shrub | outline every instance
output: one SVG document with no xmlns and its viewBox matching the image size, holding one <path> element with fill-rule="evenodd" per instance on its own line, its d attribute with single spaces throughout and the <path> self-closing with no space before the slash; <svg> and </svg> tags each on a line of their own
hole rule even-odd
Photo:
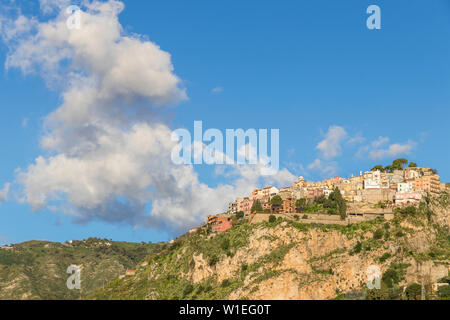
<svg viewBox="0 0 450 320">
<path fill-rule="evenodd" d="M 221 286 L 222 287 L 224 288 L 229 286 L 231 284 L 229 279 L 226 279 L 222 281 Z"/>
<path fill-rule="evenodd" d="M 308 214 L 307 216 L 306 214 L 302 216 L 302 219 L 308 219 Z"/>
<path fill-rule="evenodd" d="M 386 284 L 388 288 L 393 288 L 395 284 L 399 284 L 404 278 L 405 273 L 406 275 L 406 270 L 409 265 L 410 264 L 395 263 L 391 263 L 390 268 L 384 272 L 382 278 L 382 282 Z"/>
<path fill-rule="evenodd" d="M 208 264 L 210 265 L 208 266 L 212 266 L 216 265 L 219 260 L 218 256 L 217 255 L 214 255 L 210 256 Z"/>
<path fill-rule="evenodd" d="M 373 238 L 377 240 L 382 239 L 383 235 L 383 231 L 382 229 L 378 229 L 374 232 L 373 237 Z"/>
<path fill-rule="evenodd" d="M 236 217 L 239 219 L 242 219 L 244 216 L 244 212 L 242 211 L 240 211 L 236 213 Z"/>
<path fill-rule="evenodd" d="M 297 212 L 301 212 L 306 209 L 307 204 L 307 200 L 304 198 L 300 198 L 302 199 L 298 199 L 295 204 L 297 211 Z"/>
<path fill-rule="evenodd" d="M 225 251 L 228 251 L 230 247 L 230 240 L 228 238 L 224 238 L 221 243 L 221 249 Z"/>
<path fill-rule="evenodd" d="M 185 297 L 191 293 L 193 292 L 194 288 L 192 284 L 188 284 L 183 291 L 183 296 L 185 296 Z"/>
<path fill-rule="evenodd" d="M 391 257 L 391 254 L 388 252 L 384 253 L 379 259 L 380 262 L 382 263 L 384 262 Z"/>
<path fill-rule="evenodd" d="M 450 285 L 445 285 L 447 286 L 443 286 L 439 287 L 438 292 L 440 298 L 443 299 L 449 299 L 450 297 Z"/>
<path fill-rule="evenodd" d="M 395 235 L 397 237 L 403 237 L 405 234 L 401 231 L 397 231 Z"/>
<path fill-rule="evenodd" d="M 270 215 L 269 218 L 269 222 L 272 223 L 276 222 L 276 217 L 274 215 Z"/>
<path fill-rule="evenodd" d="M 298 215 L 294 215 L 294 218 L 297 222 L 299 220 L 299 216 Z"/>
<path fill-rule="evenodd" d="M 354 248 L 351 250 L 350 254 L 352 255 L 360 253 L 362 249 L 362 243 L 359 241 L 358 241 Z"/>
<path fill-rule="evenodd" d="M 417 284 L 418 283 L 414 283 L 407 286 L 405 293 L 409 301 L 410 300 L 417 300 L 421 295 L 421 285 Z"/>
<path fill-rule="evenodd" d="M 408 206 L 404 208 L 396 208 L 395 211 L 403 215 L 415 215 L 417 212 L 417 210 L 415 206 Z"/>
</svg>

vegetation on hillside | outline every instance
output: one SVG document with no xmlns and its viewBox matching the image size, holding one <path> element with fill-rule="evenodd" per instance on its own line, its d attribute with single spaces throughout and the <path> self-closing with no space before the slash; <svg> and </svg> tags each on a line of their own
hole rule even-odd
<svg viewBox="0 0 450 320">
<path fill-rule="evenodd" d="M 104 239 L 90 238 L 86 240 L 63 244 L 59 243 L 43 241 L 32 241 L 14 245 L 12 250 L 0 250 L 0 299 L 76 299 L 87 296 L 113 279 L 124 273 L 126 269 L 133 269 L 139 261 L 163 248 L 164 244 L 154 244 L 117 242 Z M 81 267 L 81 290 L 71 290 L 67 288 L 66 282 L 70 275 L 66 272 L 69 265 L 76 265 Z"/>
<path fill-rule="evenodd" d="M 381 218 L 350 225 L 305 224 L 294 220 L 285 220 L 280 217 L 271 216 L 268 222 L 249 225 L 242 219 L 226 232 L 216 235 L 209 235 L 203 230 L 179 238 L 174 243 L 157 254 L 144 260 L 144 266 L 140 267 L 136 276 L 132 278 L 116 279 L 90 297 L 101 299 L 226 299 L 230 294 L 244 290 L 250 295 L 258 290 L 267 281 L 290 273 L 301 283 L 310 283 L 316 281 L 334 281 L 339 276 L 339 264 L 349 259 L 373 260 L 374 264 L 385 266 L 382 276 L 380 290 L 368 290 L 363 283 L 360 288 L 355 288 L 359 296 L 368 299 L 417 299 L 417 286 L 406 281 L 406 274 L 412 260 L 418 263 L 430 261 L 436 264 L 449 264 L 450 241 L 448 228 L 435 223 L 431 203 L 446 203 L 446 197 L 431 199 L 430 205 L 425 202 L 417 207 L 407 207 L 397 210 L 394 220 L 388 221 Z M 300 243 L 294 241 L 274 246 L 269 254 L 263 255 L 255 261 L 244 260 L 233 275 L 219 282 L 215 270 L 222 265 L 226 259 L 232 259 L 240 249 L 244 250 L 249 244 L 250 236 L 258 230 L 275 229 L 291 233 L 295 229 L 306 235 L 313 230 L 320 231 L 323 235 L 339 233 L 354 244 L 350 247 L 332 250 L 324 255 L 312 257 L 308 262 L 313 273 L 305 274 L 293 269 L 283 268 L 283 258 Z M 434 235 L 434 240 L 426 245 L 426 250 L 419 251 L 407 240 L 417 235 L 418 231 Z M 429 284 L 426 289 L 427 298 L 446 298 L 448 293 L 446 288 L 432 295 Z M 195 283 L 191 277 L 195 270 L 207 270 L 212 270 L 201 280 Z M 267 235 L 267 240 L 273 243 L 279 243 L 277 237 Z M 336 207 L 339 198 L 334 195 L 331 199 Z M 347 292 L 340 292 L 337 297 L 347 297 Z M 309 205 L 305 200 L 298 205 Z M 318 201 L 323 209 L 325 202 Z M 207 265 L 197 265 L 203 260 Z"/>
</svg>

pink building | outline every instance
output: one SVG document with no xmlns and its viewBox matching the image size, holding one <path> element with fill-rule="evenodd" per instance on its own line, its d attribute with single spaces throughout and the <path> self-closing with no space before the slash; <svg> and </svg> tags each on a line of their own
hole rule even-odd
<svg viewBox="0 0 450 320">
<path fill-rule="evenodd" d="M 211 228 L 213 233 L 221 233 L 226 231 L 232 227 L 232 223 L 226 219 L 220 219 L 214 224 L 213 224 Z"/>
<path fill-rule="evenodd" d="M 422 198 L 422 194 L 419 192 L 406 192 L 402 193 L 398 192 L 395 195 L 395 204 L 400 206 L 404 206 L 417 204 L 421 202 Z"/>
</svg>

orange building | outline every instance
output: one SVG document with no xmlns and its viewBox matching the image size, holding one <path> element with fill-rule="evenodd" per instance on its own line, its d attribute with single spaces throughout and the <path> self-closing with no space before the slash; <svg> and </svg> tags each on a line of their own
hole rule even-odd
<svg viewBox="0 0 450 320">
<path fill-rule="evenodd" d="M 423 176 L 414 180 L 414 186 L 415 190 L 421 190 L 427 192 L 429 192 L 435 194 L 439 194 L 441 190 L 440 189 L 440 179 L 438 175 L 430 175 L 426 176 Z"/>
<path fill-rule="evenodd" d="M 287 199 L 283 201 L 282 210 L 283 213 L 294 213 L 295 211 L 295 199 L 290 198 L 292 199 Z"/>
<path fill-rule="evenodd" d="M 208 216 L 207 218 L 207 222 L 208 226 L 210 226 L 213 233 L 220 233 L 224 232 L 232 227 L 231 218 L 231 216 Z"/>
</svg>

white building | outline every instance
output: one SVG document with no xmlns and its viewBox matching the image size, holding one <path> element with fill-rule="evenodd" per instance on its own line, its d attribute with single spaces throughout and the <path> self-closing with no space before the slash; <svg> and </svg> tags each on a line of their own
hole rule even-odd
<svg viewBox="0 0 450 320">
<path fill-rule="evenodd" d="M 262 189 L 264 197 L 266 198 L 268 197 L 272 197 L 278 194 L 279 193 L 279 189 L 273 186 L 269 186 Z"/>
<path fill-rule="evenodd" d="M 402 183 L 398 183 L 397 186 L 397 191 L 400 193 L 407 193 L 412 192 L 414 188 L 412 183 L 410 182 L 406 182 Z"/>
<path fill-rule="evenodd" d="M 377 189 L 381 188 L 381 173 L 378 169 L 377 171 L 373 171 L 367 172 L 364 173 L 364 189 Z"/>
<path fill-rule="evenodd" d="M 238 205 L 236 200 L 235 202 L 233 202 L 229 203 L 228 212 L 229 214 L 233 214 L 237 213 L 237 209 Z"/>
</svg>

